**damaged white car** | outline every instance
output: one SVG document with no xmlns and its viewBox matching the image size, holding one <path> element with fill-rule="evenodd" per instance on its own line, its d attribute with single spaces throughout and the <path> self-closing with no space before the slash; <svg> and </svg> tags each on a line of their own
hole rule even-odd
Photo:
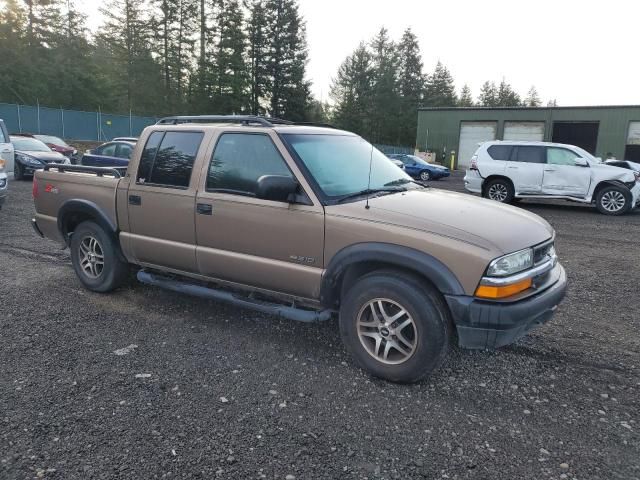
<svg viewBox="0 0 640 480">
<path fill-rule="evenodd" d="M 465 187 L 470 192 L 479 193 L 484 197 L 504 203 L 510 203 L 523 198 L 546 198 L 561 199 L 583 203 L 594 204 L 601 213 L 609 215 L 621 215 L 628 212 L 640 202 L 640 172 L 606 164 L 583 149 L 570 145 L 542 142 L 491 141 L 481 144 L 473 156 L 464 179 Z"/>
</svg>

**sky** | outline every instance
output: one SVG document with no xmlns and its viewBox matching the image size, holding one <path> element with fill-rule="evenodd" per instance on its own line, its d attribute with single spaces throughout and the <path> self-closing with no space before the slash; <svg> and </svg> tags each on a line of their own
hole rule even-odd
<svg viewBox="0 0 640 480">
<path fill-rule="evenodd" d="M 313 83 L 313 93 L 319 99 L 329 100 L 330 84 L 344 58 L 352 52 L 361 41 L 369 41 L 384 25 L 393 39 L 399 40 L 404 30 L 410 26 L 419 39 L 426 71 L 431 71 L 440 60 L 452 73 L 458 92 L 466 82 L 476 97 L 484 80 L 492 80 L 499 83 L 504 77 L 523 97 L 533 84 L 544 103 L 554 98 L 562 106 L 578 105 L 640 104 L 640 38 L 638 34 L 638 19 L 640 15 L 640 2 L 636 0 L 439 0 L 299 0 L 301 12 L 306 20 L 309 49 L 308 77 Z M 78 3 L 89 16 L 90 27 L 94 27 L 101 22 L 96 7 L 102 5 L 101 0 L 83 0 Z"/>
</svg>

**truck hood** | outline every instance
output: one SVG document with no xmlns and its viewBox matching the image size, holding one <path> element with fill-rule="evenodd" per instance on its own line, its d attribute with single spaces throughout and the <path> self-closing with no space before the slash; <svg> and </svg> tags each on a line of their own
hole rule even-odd
<svg viewBox="0 0 640 480">
<path fill-rule="evenodd" d="M 631 182 L 635 180 L 635 177 L 633 171 L 628 169 L 604 163 L 591 163 L 590 165 L 594 172 L 597 180 L 618 180 L 624 182 Z"/>
<path fill-rule="evenodd" d="M 428 188 L 375 197 L 369 200 L 369 209 L 365 209 L 366 199 L 352 203 L 327 207 L 327 214 L 333 214 L 421 231 L 456 239 L 489 250 L 495 250 L 503 254 L 509 253 L 541 243 L 553 237 L 555 231 L 546 221 L 539 216 L 522 209 L 465 194 Z"/>
</svg>

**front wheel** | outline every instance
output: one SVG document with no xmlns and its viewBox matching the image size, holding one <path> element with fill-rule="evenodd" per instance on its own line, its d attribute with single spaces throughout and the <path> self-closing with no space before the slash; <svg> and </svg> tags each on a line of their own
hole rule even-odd
<svg viewBox="0 0 640 480">
<path fill-rule="evenodd" d="M 126 281 L 128 273 L 128 264 L 120 258 L 119 247 L 110 235 L 106 233 L 102 227 L 91 221 L 85 221 L 76 227 L 71 238 L 70 250 L 72 263 L 77 276 L 83 285 L 90 290 L 103 293 L 113 290 L 123 285 Z"/>
<path fill-rule="evenodd" d="M 429 171 L 425 170 L 420 173 L 420 179 L 425 182 L 430 180 L 431 179 L 431 175 Z"/>
<path fill-rule="evenodd" d="M 628 212 L 630 210 L 632 201 L 630 192 L 626 189 L 622 187 L 612 185 L 603 188 L 599 191 L 596 197 L 596 206 L 600 213 L 608 215 L 621 215 Z"/>
<path fill-rule="evenodd" d="M 16 161 L 14 165 L 14 178 L 15 180 L 20 181 L 24 179 L 24 168 L 20 163 Z"/>
<path fill-rule="evenodd" d="M 340 313 L 340 328 L 342 340 L 357 364 L 362 368 L 377 377 L 396 382 L 409 383 L 418 381 L 439 367 L 448 352 L 451 336 L 451 323 L 447 307 L 438 292 L 414 277 L 391 271 L 378 271 L 365 276 L 356 283 L 347 293 L 341 304 Z"/>
</svg>

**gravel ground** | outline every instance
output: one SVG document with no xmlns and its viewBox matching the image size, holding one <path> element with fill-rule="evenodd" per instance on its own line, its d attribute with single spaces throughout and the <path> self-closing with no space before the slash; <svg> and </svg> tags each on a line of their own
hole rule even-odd
<svg viewBox="0 0 640 480">
<path fill-rule="evenodd" d="M 85 478 L 362 479 L 467 478 L 490 479 L 640 479 L 640 434 L 639 248 L 640 211 L 621 218 L 608 218 L 580 205 L 521 203 L 522 207 L 544 216 L 558 230 L 557 249 L 570 279 L 570 291 L 553 320 L 513 346 L 494 352 L 454 351 L 444 367 L 423 383 L 406 387 L 373 379 L 354 367 L 341 345 L 336 321 L 315 325 L 296 324 L 204 300 L 194 299 L 139 285 L 104 296 L 83 290 L 73 273 L 67 251 L 34 235 L 28 222 L 33 211 L 29 182 L 11 183 L 9 200 L 0 214 L 0 478 Z M 462 190 L 460 175 L 435 183 L 435 187 Z"/>
</svg>

